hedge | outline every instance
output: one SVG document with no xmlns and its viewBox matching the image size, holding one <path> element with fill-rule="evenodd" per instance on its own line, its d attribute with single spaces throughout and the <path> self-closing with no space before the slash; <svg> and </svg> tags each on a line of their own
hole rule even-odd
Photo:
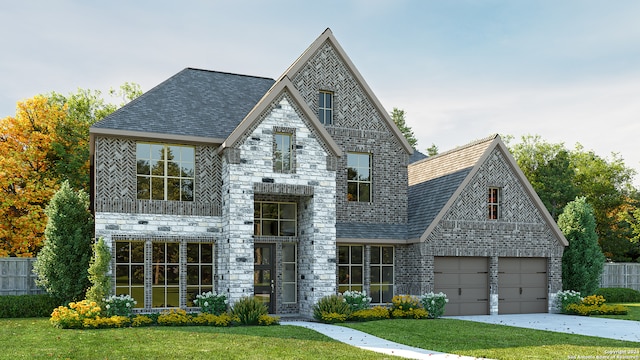
<svg viewBox="0 0 640 360">
<path fill-rule="evenodd" d="M 640 291 L 628 288 L 601 288 L 596 291 L 595 295 L 599 295 L 605 298 L 607 303 L 629 303 L 640 302 Z"/>
<path fill-rule="evenodd" d="M 49 317 L 55 308 L 60 305 L 57 300 L 47 294 L 39 294 L 37 295 L 10 295 L 0 296 L 0 318 L 18 318 L 41 317 Z"/>
</svg>

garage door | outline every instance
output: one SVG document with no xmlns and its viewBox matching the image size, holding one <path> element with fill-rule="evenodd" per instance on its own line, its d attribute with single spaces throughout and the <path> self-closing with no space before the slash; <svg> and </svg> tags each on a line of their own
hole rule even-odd
<svg viewBox="0 0 640 360">
<path fill-rule="evenodd" d="M 445 293 L 449 301 L 445 309 L 445 315 L 485 315 L 489 313 L 488 278 L 488 259 L 483 257 L 435 257 L 434 262 L 434 287 L 436 293 L 441 292 Z"/>
<path fill-rule="evenodd" d="M 544 313 L 548 312 L 547 288 L 547 258 L 499 258 L 498 266 L 499 272 L 498 290 L 499 296 L 499 314 L 538 313 Z"/>
</svg>

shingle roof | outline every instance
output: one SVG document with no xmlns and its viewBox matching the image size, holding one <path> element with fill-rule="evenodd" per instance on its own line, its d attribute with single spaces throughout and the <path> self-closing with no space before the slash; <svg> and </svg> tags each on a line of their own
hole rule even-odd
<svg viewBox="0 0 640 360">
<path fill-rule="evenodd" d="M 337 238 L 348 239 L 375 239 L 402 240 L 406 239 L 407 228 L 406 225 L 400 224 L 376 224 L 354 223 L 348 223 L 338 222 L 336 225 L 336 233 Z"/>
<path fill-rule="evenodd" d="M 412 163 L 408 167 L 408 180 L 409 184 L 408 195 L 408 218 L 409 224 L 408 239 L 415 239 L 421 236 L 435 219 L 455 192 L 461 185 L 490 145 L 498 135 L 488 137 L 437 155 Z"/>
<path fill-rule="evenodd" d="M 412 155 L 410 156 L 409 160 L 409 164 L 422 160 L 428 158 L 428 156 L 415 149 Z"/>
<path fill-rule="evenodd" d="M 160 84 L 96 124 L 92 128 L 158 133 L 225 139 L 243 119 L 274 83 L 273 79 L 189 68 L 186 68 Z"/>
</svg>

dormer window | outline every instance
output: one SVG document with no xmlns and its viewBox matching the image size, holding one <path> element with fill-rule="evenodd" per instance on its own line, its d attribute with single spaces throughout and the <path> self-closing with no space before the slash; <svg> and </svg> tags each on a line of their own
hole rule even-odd
<svg viewBox="0 0 640 360">
<path fill-rule="evenodd" d="M 319 98 L 318 117 L 321 123 L 325 125 L 333 125 L 333 93 L 328 91 L 319 91 Z"/>
<path fill-rule="evenodd" d="M 492 220 L 496 220 L 499 218 L 500 208 L 499 210 L 500 196 L 500 189 L 495 187 L 490 187 L 488 190 L 488 219 Z"/>
</svg>

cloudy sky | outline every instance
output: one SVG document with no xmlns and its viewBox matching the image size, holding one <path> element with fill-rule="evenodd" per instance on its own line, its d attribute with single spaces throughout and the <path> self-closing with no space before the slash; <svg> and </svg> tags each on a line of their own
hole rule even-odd
<svg viewBox="0 0 640 360">
<path fill-rule="evenodd" d="M 640 151 L 637 140 L 640 127 L 640 0 L 441 0 L 339 0 L 305 1 L 301 0 L 165 1 L 161 0 L 127 1 L 36 0 L 22 1 L 1 0 L 0 17 L 0 117 L 14 115 L 17 101 L 51 91 L 66 94 L 80 88 L 106 91 L 125 82 L 136 82 L 146 91 L 186 67 L 190 67 L 277 78 L 328 26 L 387 110 L 397 107 L 406 111 L 408 124 L 413 128 L 422 151 L 434 143 L 443 151 L 495 133 L 519 136 L 536 133 L 549 142 L 563 142 L 571 149 L 576 142 L 604 157 L 616 151 L 628 165 L 640 170 Z"/>
</svg>

